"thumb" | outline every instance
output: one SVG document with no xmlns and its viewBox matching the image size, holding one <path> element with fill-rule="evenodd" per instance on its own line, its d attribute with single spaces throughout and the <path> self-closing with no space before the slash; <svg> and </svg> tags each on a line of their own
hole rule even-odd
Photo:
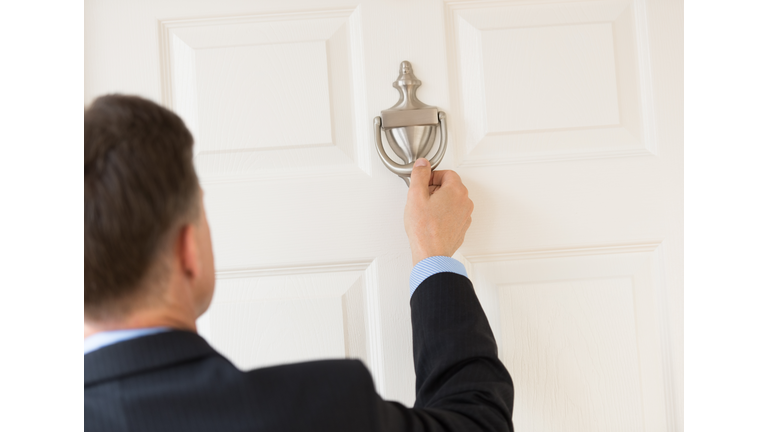
<svg viewBox="0 0 768 432">
<path fill-rule="evenodd" d="M 425 158 L 420 158 L 414 163 L 414 167 L 411 174 L 411 180 L 410 189 L 424 197 L 429 197 L 429 185 L 432 174 L 429 161 Z"/>
</svg>

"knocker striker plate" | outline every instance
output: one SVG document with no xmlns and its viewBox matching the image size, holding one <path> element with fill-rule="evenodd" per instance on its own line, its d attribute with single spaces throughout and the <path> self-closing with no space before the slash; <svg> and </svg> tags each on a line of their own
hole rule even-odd
<svg viewBox="0 0 768 432">
<path fill-rule="evenodd" d="M 447 146 L 447 131 L 445 113 L 440 111 L 435 107 L 426 105 L 417 98 L 416 91 L 422 82 L 413 75 L 411 64 L 407 61 L 403 61 L 400 66 L 400 73 L 393 85 L 399 92 L 400 98 L 394 106 L 381 112 L 382 115 L 374 118 L 374 135 L 377 152 L 385 166 L 391 171 L 402 178 L 408 186 L 414 162 L 420 158 L 426 157 L 432 151 L 439 129 L 440 137 L 440 143 L 437 151 L 430 161 L 431 168 L 435 169 L 442 160 Z M 397 163 L 390 158 L 384 149 L 381 138 L 382 130 L 386 136 L 388 144 L 394 153 L 406 163 Z"/>
</svg>

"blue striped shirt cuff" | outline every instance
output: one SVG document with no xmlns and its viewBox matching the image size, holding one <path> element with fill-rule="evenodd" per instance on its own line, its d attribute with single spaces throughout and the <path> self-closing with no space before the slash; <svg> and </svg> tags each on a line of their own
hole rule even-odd
<svg viewBox="0 0 768 432">
<path fill-rule="evenodd" d="M 410 296 L 412 296 L 418 286 L 429 277 L 435 274 L 445 272 L 451 272 L 468 277 L 465 267 L 461 262 L 450 257 L 442 256 L 431 256 L 417 263 L 412 270 L 410 277 Z"/>
</svg>

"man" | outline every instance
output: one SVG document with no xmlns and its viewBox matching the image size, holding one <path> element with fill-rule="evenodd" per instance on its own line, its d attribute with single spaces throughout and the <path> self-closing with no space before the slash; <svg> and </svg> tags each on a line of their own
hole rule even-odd
<svg viewBox="0 0 768 432">
<path fill-rule="evenodd" d="M 411 311 L 417 398 L 413 409 L 381 399 L 365 366 L 358 360 L 324 360 L 241 372 L 196 334 L 195 322 L 211 303 L 215 282 L 211 240 L 200 188 L 192 162 L 192 136 L 177 115 L 149 101 L 137 97 L 113 95 L 99 98 L 85 111 L 85 285 L 84 289 L 85 377 L 85 429 L 91 431 L 405 431 L 512 430 L 513 385 L 509 374 L 498 358 L 494 337 L 462 264 L 450 258 L 461 244 L 471 221 L 472 203 L 458 175 L 451 171 L 432 172 L 426 158 L 415 162 L 405 212 L 405 225 L 413 255 Z"/>
</svg>

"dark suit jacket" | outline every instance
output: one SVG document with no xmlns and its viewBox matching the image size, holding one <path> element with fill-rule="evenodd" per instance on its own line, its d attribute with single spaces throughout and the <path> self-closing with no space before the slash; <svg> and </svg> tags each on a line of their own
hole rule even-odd
<svg viewBox="0 0 768 432">
<path fill-rule="evenodd" d="M 175 331 L 146 336 L 105 347 L 84 356 L 85 385 L 85 431 L 458 431 L 471 430 L 504 431 L 512 429 L 513 385 L 509 374 L 498 358 L 495 340 L 469 279 L 453 273 L 440 273 L 427 278 L 414 293 L 410 303 L 416 376 L 416 403 L 412 409 L 395 402 L 384 401 L 375 391 L 371 375 L 363 364 L 356 360 L 328 360 L 278 366 L 242 372 L 193 332 Z"/>
</svg>

